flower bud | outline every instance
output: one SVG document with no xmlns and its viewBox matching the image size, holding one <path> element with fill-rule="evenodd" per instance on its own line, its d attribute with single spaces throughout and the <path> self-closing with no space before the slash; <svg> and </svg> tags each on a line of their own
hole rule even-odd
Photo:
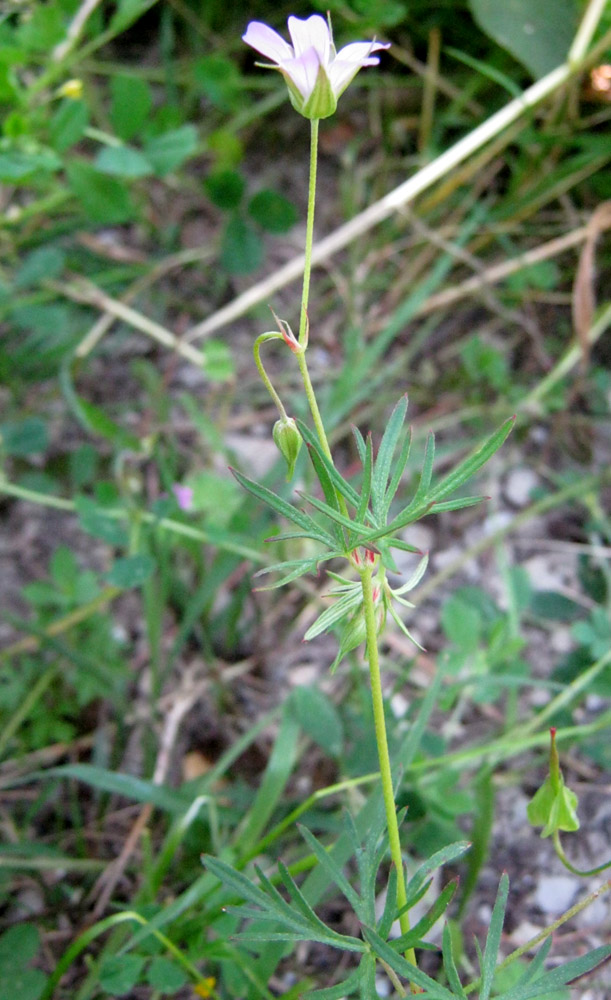
<svg viewBox="0 0 611 1000">
<path fill-rule="evenodd" d="M 576 812 L 578 801 L 577 795 L 564 784 L 564 780 L 559 765 L 558 754 L 555 741 L 556 731 L 554 727 L 550 731 L 551 740 L 550 757 L 550 768 L 548 776 L 527 807 L 527 817 L 532 826 L 543 826 L 541 837 L 545 838 L 558 831 L 576 831 L 580 825 Z"/>
<path fill-rule="evenodd" d="M 302 439 L 295 422 L 293 418 L 283 417 L 276 422 L 273 429 L 273 440 L 287 463 L 287 482 L 291 479 L 293 475 L 296 461 L 302 444 Z"/>
</svg>

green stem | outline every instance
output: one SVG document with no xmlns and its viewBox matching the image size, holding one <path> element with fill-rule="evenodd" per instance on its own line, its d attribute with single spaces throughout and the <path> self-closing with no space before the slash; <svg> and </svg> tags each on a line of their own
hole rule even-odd
<svg viewBox="0 0 611 1000">
<path fill-rule="evenodd" d="M 332 462 L 332 455 L 319 409 L 304 353 L 300 353 L 296 355 L 306 395 L 316 430 L 323 450 L 328 459 Z"/>
<path fill-rule="evenodd" d="M 372 584 L 372 568 L 369 564 L 360 574 L 362 587 L 366 632 L 367 652 L 369 663 L 372 703 L 376 738 L 391 857 L 397 873 L 397 906 L 400 911 L 406 906 L 407 896 L 393 786 L 392 775 L 386 729 L 377 638 L 376 612 Z M 406 934 L 410 929 L 409 913 L 405 909 L 400 916 L 400 925 L 402 934 Z M 415 950 L 411 948 L 406 953 L 406 959 L 416 966 Z"/>
<path fill-rule="evenodd" d="M 273 332 L 260 335 L 255 341 L 253 348 L 254 359 L 260 376 L 275 404 L 281 417 L 286 420 L 288 419 L 285 409 L 281 400 L 264 368 L 260 355 L 260 349 L 262 344 L 270 340 L 282 340 L 282 334 Z"/>
<path fill-rule="evenodd" d="M 568 860 L 560 841 L 559 830 L 553 831 L 553 842 L 556 853 L 562 864 L 573 874 L 583 877 L 593 876 L 601 873 L 611 866 L 611 860 L 608 861 L 590 870 L 582 870 L 577 868 Z"/>
<path fill-rule="evenodd" d="M 314 224 L 317 166 L 319 119 L 311 119 L 310 159 L 307 221 L 306 234 L 305 256 L 299 331 L 299 343 L 304 349 L 307 344 L 308 318 L 307 310 L 308 306 L 312 260 L 313 232 Z"/>
</svg>

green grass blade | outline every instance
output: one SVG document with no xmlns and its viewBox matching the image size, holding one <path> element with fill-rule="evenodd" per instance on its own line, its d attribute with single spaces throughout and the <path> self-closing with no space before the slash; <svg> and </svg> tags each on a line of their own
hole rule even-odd
<svg viewBox="0 0 611 1000">
<path fill-rule="evenodd" d="M 250 809 L 238 827 L 233 838 L 233 845 L 245 854 L 260 837 L 263 830 L 279 801 L 296 762 L 298 748 L 299 724 L 290 712 L 286 711 L 283 716 L 276 740 L 255 799 Z"/>
</svg>

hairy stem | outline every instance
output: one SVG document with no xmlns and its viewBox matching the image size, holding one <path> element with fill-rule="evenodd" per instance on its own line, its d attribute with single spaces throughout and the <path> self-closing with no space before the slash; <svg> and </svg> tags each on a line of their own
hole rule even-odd
<svg viewBox="0 0 611 1000">
<path fill-rule="evenodd" d="M 407 899 L 405 879 L 396 810 L 385 720 L 377 637 L 376 611 L 372 583 L 372 566 L 367 566 L 360 574 L 361 580 L 366 629 L 366 637 L 376 741 L 377 745 L 381 779 L 391 857 L 397 873 L 397 906 L 400 911 L 406 904 Z M 405 910 L 400 917 L 400 926 L 403 935 L 410 930 L 409 914 Z M 406 954 L 406 959 L 415 965 L 416 961 L 414 949 L 410 948 Z"/>
<path fill-rule="evenodd" d="M 311 124 L 310 157 L 308 198 L 305 255 L 299 333 L 299 343 L 304 348 L 307 343 L 308 321 L 308 306 L 312 260 L 313 233 L 314 223 L 317 169 L 318 141 L 319 123 L 318 119 L 312 119 Z"/>
</svg>

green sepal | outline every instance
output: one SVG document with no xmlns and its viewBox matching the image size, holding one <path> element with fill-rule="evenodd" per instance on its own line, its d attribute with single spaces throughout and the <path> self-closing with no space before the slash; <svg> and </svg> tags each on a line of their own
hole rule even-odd
<svg viewBox="0 0 611 1000">
<path fill-rule="evenodd" d="M 532 826 L 544 826 L 540 837 L 545 838 L 557 831 L 573 832 L 579 829 L 580 825 L 576 812 L 578 804 L 578 797 L 572 790 L 565 786 L 562 776 L 560 775 L 558 787 L 554 788 L 552 779 L 549 775 L 527 806 L 527 817 Z"/>
<path fill-rule="evenodd" d="M 337 98 L 326 71 L 323 66 L 319 66 L 316 81 L 310 96 L 305 104 L 301 98 L 301 108 L 294 102 L 294 107 L 305 117 L 311 120 L 322 119 L 332 116 L 335 112 L 337 107 Z"/>
<path fill-rule="evenodd" d="M 298 430 L 294 418 L 282 417 L 274 425 L 272 434 L 274 442 L 284 458 L 287 464 L 287 474 L 286 478 L 289 482 L 293 476 L 296 462 L 302 443 L 302 438 Z"/>
</svg>

